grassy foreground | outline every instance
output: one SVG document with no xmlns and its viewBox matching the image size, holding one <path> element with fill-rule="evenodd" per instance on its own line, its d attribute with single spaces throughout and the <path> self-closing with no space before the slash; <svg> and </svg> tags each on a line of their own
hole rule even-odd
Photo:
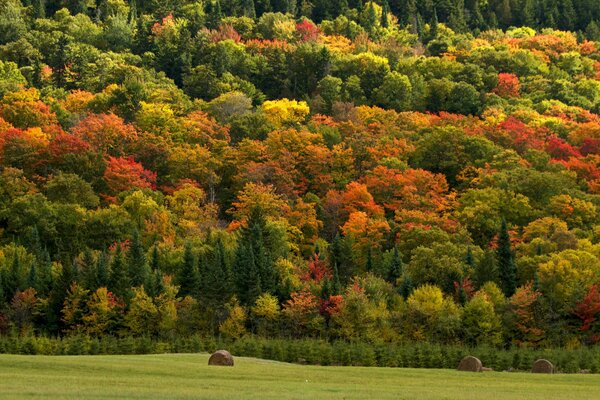
<svg viewBox="0 0 600 400">
<path fill-rule="evenodd" d="M 36 356 L 0 355 L 0 397 L 4 399 L 194 399 L 436 399 L 544 399 L 579 400 L 600 398 L 600 375 L 539 375 L 501 372 L 473 374 L 448 370 L 302 366 L 248 358 L 236 358 L 236 367 L 207 367 L 208 354 L 180 354 L 176 355 L 103 356 Z"/>
</svg>

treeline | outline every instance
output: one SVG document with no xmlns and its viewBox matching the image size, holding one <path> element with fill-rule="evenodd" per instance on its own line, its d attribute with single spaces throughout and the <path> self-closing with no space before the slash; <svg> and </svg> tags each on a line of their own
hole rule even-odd
<svg viewBox="0 0 600 400">
<path fill-rule="evenodd" d="M 456 31 L 479 31 L 497 28 L 505 29 L 512 26 L 544 27 L 583 32 L 592 35 L 598 34 L 597 24 L 600 19 L 600 6 L 595 0 L 492 0 L 483 2 L 474 0 L 378 0 L 373 2 L 377 7 L 391 13 L 403 25 L 412 25 L 417 30 L 424 24 L 446 23 Z M 350 16 L 364 14 L 362 22 L 367 30 L 376 17 L 368 14 L 377 12 L 369 9 L 371 2 L 359 0 L 315 0 L 310 2 L 303 0 L 206 0 L 202 1 L 176 0 L 165 2 L 154 1 L 76 0 L 71 1 L 23 0 L 23 6 L 30 7 L 32 15 L 39 17 L 53 14 L 65 6 L 73 14 L 83 13 L 98 19 L 107 18 L 113 8 L 126 4 L 130 7 L 132 15 L 151 13 L 156 17 L 164 17 L 170 12 L 184 12 L 191 9 L 201 9 L 209 18 L 216 19 L 222 16 L 242 16 L 259 19 L 264 13 L 275 12 L 290 14 L 295 17 L 307 17 L 319 23 L 324 20 L 333 20 L 341 16 Z"/>
<path fill-rule="evenodd" d="M 397 367 L 404 368 L 440 368 L 455 369 L 462 358 L 468 355 L 474 355 L 481 359 L 484 365 L 496 371 L 530 371 L 534 361 L 541 358 L 551 360 L 558 373 L 600 373 L 600 364 L 598 360 L 598 348 L 536 350 L 524 348 L 499 349 L 482 346 L 476 347 L 423 344 L 405 344 L 401 345 L 354 343 L 340 341 L 332 342 L 312 339 L 296 340 L 291 339 L 281 340 L 252 338 L 246 338 L 231 342 L 218 341 L 195 336 L 168 341 L 156 341 L 147 337 L 135 338 L 130 337 L 122 338 L 107 337 L 97 338 L 75 336 L 61 339 L 51 339 L 40 337 L 8 338 L 0 338 L 0 354 L 47 355 L 90 355 L 188 353 L 212 352 L 227 347 L 235 356 L 260 358 L 293 363 L 316 365 Z"/>
</svg>

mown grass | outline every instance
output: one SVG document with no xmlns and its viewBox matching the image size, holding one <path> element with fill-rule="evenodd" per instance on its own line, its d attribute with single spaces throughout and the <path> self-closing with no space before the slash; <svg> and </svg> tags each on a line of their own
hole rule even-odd
<svg viewBox="0 0 600 400">
<path fill-rule="evenodd" d="M 572 400 L 600 399 L 600 376 L 575 374 L 537 375 L 526 373 L 493 372 L 477 374 L 459 372 L 451 370 L 305 366 L 247 358 L 237 358 L 234 368 L 207 366 L 208 354 L 180 354 L 175 355 L 99 356 L 38 356 L 0 355 L 0 399 L 262 399 L 500 399 L 549 399 Z"/>
</svg>

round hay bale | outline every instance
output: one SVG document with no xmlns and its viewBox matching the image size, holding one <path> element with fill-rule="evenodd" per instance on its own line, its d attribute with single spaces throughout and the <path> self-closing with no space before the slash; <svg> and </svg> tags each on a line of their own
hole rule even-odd
<svg viewBox="0 0 600 400">
<path fill-rule="evenodd" d="M 233 357 L 228 351 L 224 350 L 219 350 L 213 353 L 209 359 L 208 365 L 223 366 L 234 366 L 234 361 Z"/>
<path fill-rule="evenodd" d="M 534 362 L 532 369 L 532 373 L 542 373 L 551 374 L 554 372 L 554 368 L 553 364 L 549 361 L 545 359 L 539 359 Z"/>
<path fill-rule="evenodd" d="M 473 372 L 482 372 L 483 366 L 482 367 L 482 363 L 478 358 L 471 356 L 465 356 L 461 361 L 458 367 L 459 372 L 460 371 Z"/>
</svg>

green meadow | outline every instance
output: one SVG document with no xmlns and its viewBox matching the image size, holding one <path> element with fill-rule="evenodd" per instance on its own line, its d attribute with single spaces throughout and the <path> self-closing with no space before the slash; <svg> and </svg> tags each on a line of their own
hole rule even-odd
<svg viewBox="0 0 600 400">
<path fill-rule="evenodd" d="M 237 357 L 235 367 L 209 367 L 207 354 L 115 356 L 38 356 L 0 355 L 0 399 L 262 399 L 498 399 L 541 399 L 580 400 L 600 398 L 600 375 L 565 374 L 547 375 L 536 375 L 525 373 L 489 372 L 476 374 L 460 372 L 452 370 L 305 366 L 248 358 Z"/>
</svg>

